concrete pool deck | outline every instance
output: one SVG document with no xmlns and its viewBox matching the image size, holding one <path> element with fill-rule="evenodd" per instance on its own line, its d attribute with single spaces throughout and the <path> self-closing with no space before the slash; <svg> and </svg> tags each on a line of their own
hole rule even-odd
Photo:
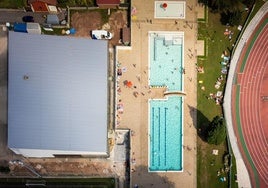
<svg viewBox="0 0 268 188">
<path fill-rule="evenodd" d="M 196 187 L 196 137 L 197 133 L 196 128 L 196 106 L 197 100 L 196 96 L 197 86 L 196 60 L 197 50 L 197 18 L 196 1 L 190 0 L 186 2 L 186 7 L 193 7 L 191 8 L 186 8 L 186 19 L 154 19 L 154 11 L 155 1 L 151 0 L 146 1 L 142 0 L 133 0 L 131 5 L 136 7 L 137 11 L 135 15 L 135 20 L 132 20 L 131 27 L 132 40 L 131 43 L 131 48 L 117 50 L 117 58 L 119 66 L 118 68 L 122 68 L 124 71 L 118 82 L 121 91 L 117 97 L 117 103 L 120 99 L 124 106 L 123 113 L 119 114 L 118 119 L 119 123 L 116 128 L 128 128 L 134 131 L 131 140 L 131 157 L 135 162 L 130 165 L 133 170 L 131 174 L 131 182 L 132 186 L 137 184 L 141 187 Z M 170 172 L 166 173 L 148 172 L 148 99 L 152 98 L 163 98 L 164 94 L 165 88 L 156 88 L 150 89 L 148 86 L 148 65 L 149 61 L 148 36 L 149 31 L 184 31 L 184 65 L 185 69 L 184 80 L 184 91 L 186 95 L 184 98 L 184 122 L 183 133 L 184 137 L 183 166 L 183 172 Z M 132 88 L 125 87 L 123 81 L 130 80 L 133 84 Z M 139 93 L 135 97 L 134 93 Z"/>
</svg>

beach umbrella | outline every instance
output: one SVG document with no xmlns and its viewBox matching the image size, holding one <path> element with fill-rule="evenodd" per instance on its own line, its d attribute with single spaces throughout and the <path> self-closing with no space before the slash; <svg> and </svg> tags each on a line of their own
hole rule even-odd
<svg viewBox="0 0 268 188">
<path fill-rule="evenodd" d="M 162 6 L 162 8 L 166 9 L 168 5 L 166 4 L 168 3 L 163 3 Z"/>
<path fill-rule="evenodd" d="M 127 87 L 131 88 L 133 84 L 131 81 L 128 81 L 126 85 Z"/>
<path fill-rule="evenodd" d="M 137 11 L 136 7 L 132 7 L 131 11 L 131 15 L 135 15 L 137 12 Z"/>
<path fill-rule="evenodd" d="M 126 80 L 123 82 L 125 86 L 131 88 L 133 84 L 131 81 Z"/>
</svg>

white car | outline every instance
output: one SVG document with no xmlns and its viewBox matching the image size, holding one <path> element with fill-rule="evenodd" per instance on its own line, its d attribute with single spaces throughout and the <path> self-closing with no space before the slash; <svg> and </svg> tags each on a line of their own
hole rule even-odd
<svg viewBox="0 0 268 188">
<path fill-rule="evenodd" d="M 106 39 L 112 39 L 113 36 L 112 33 L 108 32 L 110 31 L 102 30 L 93 30 L 92 29 L 91 34 L 92 39 L 99 39 L 97 40 Z"/>
</svg>

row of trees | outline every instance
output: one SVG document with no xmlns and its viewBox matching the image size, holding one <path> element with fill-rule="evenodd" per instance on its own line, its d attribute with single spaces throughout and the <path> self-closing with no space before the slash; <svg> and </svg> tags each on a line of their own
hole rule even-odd
<svg viewBox="0 0 268 188">
<path fill-rule="evenodd" d="M 198 0 L 199 3 L 202 3 L 206 5 L 211 8 L 213 12 L 231 11 L 232 12 L 238 10 L 240 10 L 242 4 L 247 7 L 250 8 L 254 5 L 255 1 L 256 0 Z"/>
<path fill-rule="evenodd" d="M 255 2 L 255 0 L 200 0 L 197 2 L 202 3 L 209 7 L 213 13 L 220 13 L 221 15 L 221 23 L 224 25 L 228 24 L 232 26 L 239 25 L 241 21 L 242 17 L 242 13 L 243 11 L 247 11 L 251 9 Z"/>
</svg>

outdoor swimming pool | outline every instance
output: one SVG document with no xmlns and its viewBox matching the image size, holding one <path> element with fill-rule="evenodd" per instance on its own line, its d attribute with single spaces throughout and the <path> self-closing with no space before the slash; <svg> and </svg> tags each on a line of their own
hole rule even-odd
<svg viewBox="0 0 268 188">
<path fill-rule="evenodd" d="M 165 33 L 151 33 L 150 36 L 150 60 L 149 58 L 150 64 L 150 76 L 149 85 L 154 86 L 167 86 L 169 91 L 182 91 L 183 67 L 182 52 L 183 36 L 181 33 L 176 35 L 171 33 L 163 34 Z"/>
<path fill-rule="evenodd" d="M 182 97 L 176 96 L 172 96 L 165 100 L 150 100 L 150 142 L 150 160 L 149 171 L 182 171 L 182 159 L 183 161 L 182 153 L 182 122 Z"/>
<path fill-rule="evenodd" d="M 149 155 L 148 159 L 149 167 L 149 171 L 156 171 L 160 172 L 173 171 L 183 171 L 183 152 L 182 148 L 183 142 L 183 97 L 178 95 L 171 95 L 166 98 L 160 99 L 149 99 L 149 115 L 150 113 L 149 122 Z M 168 92 L 183 92 L 183 33 L 179 32 L 149 32 L 149 55 L 149 85 L 152 87 L 166 87 Z"/>
</svg>

